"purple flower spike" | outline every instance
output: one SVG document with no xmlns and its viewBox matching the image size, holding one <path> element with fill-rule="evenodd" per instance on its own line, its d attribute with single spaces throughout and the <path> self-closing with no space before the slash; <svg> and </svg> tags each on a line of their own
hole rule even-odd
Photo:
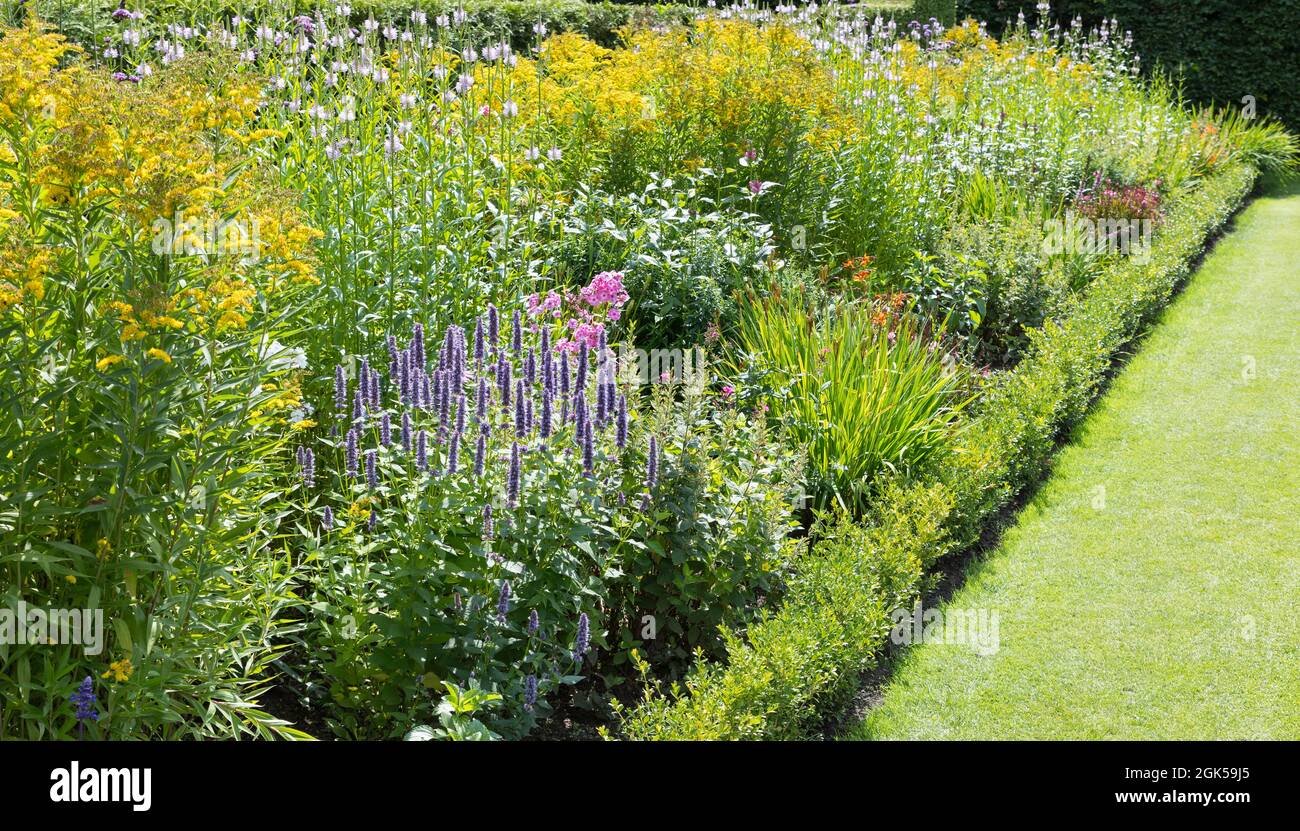
<svg viewBox="0 0 1300 831">
<path fill-rule="evenodd" d="M 510 608 L 510 585 L 508 581 L 503 580 L 500 585 L 497 606 L 497 621 L 505 625 Z"/>
<path fill-rule="evenodd" d="M 401 433 L 403 451 L 409 454 L 412 448 L 412 425 L 409 412 L 403 412 L 402 418 Z"/>
<path fill-rule="evenodd" d="M 495 350 L 499 343 L 499 321 L 498 312 L 494 304 L 489 304 L 488 309 L 488 332 L 489 342 Z"/>
<path fill-rule="evenodd" d="M 381 419 L 381 444 L 385 447 L 391 446 L 392 440 L 392 432 L 391 415 L 387 412 L 383 412 Z"/>
<path fill-rule="evenodd" d="M 341 411 L 345 409 L 347 404 L 347 389 L 345 373 L 342 365 L 336 366 L 334 383 L 335 387 L 334 392 L 334 397 L 336 409 Z"/>
<path fill-rule="evenodd" d="M 367 481 L 369 486 L 372 490 L 377 488 L 378 483 L 376 463 L 377 463 L 377 451 L 373 450 L 369 450 L 366 455 L 366 467 Z"/>
<path fill-rule="evenodd" d="M 537 679 L 535 674 L 531 674 L 526 677 L 524 687 L 524 701 L 523 706 L 525 711 L 532 711 L 536 704 L 538 689 Z"/>
<path fill-rule="evenodd" d="M 454 474 L 458 471 L 459 461 L 459 450 L 461 439 L 461 433 L 458 431 L 452 436 L 448 454 L 448 474 Z"/>
<path fill-rule="evenodd" d="M 416 460 L 417 468 L 421 473 L 426 472 L 428 468 L 427 451 L 427 432 L 422 429 L 418 431 L 416 439 Z"/>
<path fill-rule="evenodd" d="M 349 430 L 346 439 L 346 449 L 347 471 L 350 476 L 357 476 L 359 472 L 359 463 L 357 441 L 358 443 L 357 431 L 355 427 Z"/>
<path fill-rule="evenodd" d="M 594 448 L 593 429 L 592 425 L 588 423 L 582 437 L 583 463 L 584 474 L 588 476 L 592 476 L 594 472 Z"/>
<path fill-rule="evenodd" d="M 511 509 L 518 507 L 521 485 L 521 449 L 519 443 L 513 443 L 512 447 L 508 483 L 508 504 Z"/>
<path fill-rule="evenodd" d="M 534 634 L 538 631 L 539 625 L 539 619 L 537 611 L 535 609 L 530 612 L 527 627 L 527 633 L 530 635 Z"/>
<path fill-rule="evenodd" d="M 482 539 L 485 541 L 490 541 L 494 539 L 494 528 L 491 504 L 485 504 L 482 514 Z"/>
<path fill-rule="evenodd" d="M 322 529 L 328 531 L 332 529 L 334 522 L 334 515 L 331 506 L 325 506 L 322 516 Z"/>
<path fill-rule="evenodd" d="M 412 348 L 413 356 L 416 366 L 422 368 L 426 365 L 424 329 L 422 323 L 416 322 L 413 327 Z"/>
<path fill-rule="evenodd" d="M 474 361 L 476 369 L 480 369 L 482 365 L 484 356 L 484 334 L 481 316 L 476 322 L 474 337 Z"/>
<path fill-rule="evenodd" d="M 589 620 L 586 613 L 582 613 L 579 618 L 578 628 L 573 657 L 575 661 L 581 664 L 589 648 L 590 639 L 589 626 Z"/>
<path fill-rule="evenodd" d="M 526 400 L 524 390 L 524 381 L 521 379 L 516 382 L 515 415 L 515 432 L 517 437 L 522 438 L 527 436 L 527 427 Z"/>
<path fill-rule="evenodd" d="M 616 436 L 616 446 L 621 450 L 626 447 L 628 431 L 628 423 L 627 398 L 625 394 L 619 396 L 617 407 Z"/>
<path fill-rule="evenodd" d="M 552 411 L 553 407 L 552 398 L 552 393 L 544 388 L 542 398 L 541 419 L 539 433 L 540 437 L 544 440 L 549 440 L 552 433 Z"/>
<path fill-rule="evenodd" d="M 520 311 L 516 309 L 513 313 L 512 320 L 512 340 L 511 342 L 512 350 L 516 355 L 520 353 L 522 349 L 522 333 L 521 316 Z"/>
<path fill-rule="evenodd" d="M 486 436 L 484 432 L 480 431 L 478 437 L 474 465 L 474 473 L 476 477 L 482 476 L 484 468 L 486 453 Z"/>
</svg>

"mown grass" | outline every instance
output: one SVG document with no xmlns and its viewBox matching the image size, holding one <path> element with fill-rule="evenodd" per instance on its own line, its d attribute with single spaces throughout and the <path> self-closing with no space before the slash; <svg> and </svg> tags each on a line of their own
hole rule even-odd
<svg viewBox="0 0 1300 831">
<path fill-rule="evenodd" d="M 1300 186 L 1273 187 L 1241 216 L 1236 230 L 1218 246 L 1062 454 L 1053 475 L 991 555 L 976 567 L 945 607 L 998 611 L 1000 650 L 984 658 L 965 646 L 926 644 L 904 651 L 885 686 L 882 702 L 849 734 L 856 739 L 1293 739 L 1300 736 L 1300 624 L 1292 601 L 1300 584 L 1300 516 L 1294 508 L 1300 477 L 1300 399 L 1296 398 L 1299 292 L 1292 265 L 1300 255 Z"/>
</svg>

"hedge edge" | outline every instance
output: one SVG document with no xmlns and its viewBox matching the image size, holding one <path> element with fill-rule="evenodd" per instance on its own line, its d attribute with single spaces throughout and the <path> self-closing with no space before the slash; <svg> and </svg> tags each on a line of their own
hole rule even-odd
<svg viewBox="0 0 1300 831">
<path fill-rule="evenodd" d="M 801 566 L 781 608 L 742 634 L 727 634 L 727 661 L 696 666 L 682 690 L 649 690 L 635 709 L 621 713 L 627 738 L 668 740 L 779 739 L 807 737 L 855 688 L 861 673 L 875 665 L 889 635 L 891 610 L 912 604 L 926 568 L 943 556 L 970 547 L 990 518 L 1027 484 L 1037 479 L 1056 447 L 1057 437 L 1084 414 L 1121 350 L 1165 304 L 1190 271 L 1208 237 L 1228 219 L 1252 189 L 1260 173 L 1243 162 L 1220 171 L 1180 199 L 1156 238 L 1148 262 L 1123 261 L 1104 271 L 1062 320 L 1050 322 L 1034 333 L 1028 356 L 986 395 L 953 462 L 926 482 L 890 485 L 863 525 L 842 518 L 831 523 Z"/>
</svg>

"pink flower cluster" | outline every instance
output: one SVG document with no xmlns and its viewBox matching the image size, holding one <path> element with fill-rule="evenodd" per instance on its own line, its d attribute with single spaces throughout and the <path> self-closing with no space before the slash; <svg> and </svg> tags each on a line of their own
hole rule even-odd
<svg viewBox="0 0 1300 831">
<path fill-rule="evenodd" d="M 528 315 L 532 318 L 548 316 L 560 323 L 560 330 L 554 342 L 554 348 L 558 351 L 575 352 L 583 342 L 590 348 L 597 348 L 605 328 L 605 321 L 617 321 L 621 316 L 621 310 L 630 297 L 623 286 L 624 275 L 619 272 L 603 272 L 594 276 L 589 284 L 576 293 L 548 291 L 544 298 L 536 294 L 529 296 L 526 302 Z M 533 323 L 534 331 L 541 325 Z"/>
</svg>

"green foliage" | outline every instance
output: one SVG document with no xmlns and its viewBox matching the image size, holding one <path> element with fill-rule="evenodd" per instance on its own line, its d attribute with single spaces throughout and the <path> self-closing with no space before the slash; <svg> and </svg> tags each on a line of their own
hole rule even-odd
<svg viewBox="0 0 1300 831">
<path fill-rule="evenodd" d="M 1121 31 L 1132 31 L 1134 46 L 1148 70 L 1159 69 L 1176 73 L 1182 80 L 1182 90 L 1191 101 L 1216 103 L 1241 111 L 1246 105 L 1242 97 L 1253 96 L 1258 117 L 1271 116 L 1295 129 L 1300 127 L 1300 105 L 1293 94 L 1295 78 L 1300 77 L 1300 52 L 1294 48 L 1295 33 L 1300 27 L 1300 3 L 1295 0 L 1273 0 L 1267 3 L 1244 3 L 1233 0 L 1200 0 L 1194 3 L 1177 0 L 1058 0 L 1052 3 L 1052 17 L 1065 22 L 1081 16 L 1087 25 L 1096 25 L 1105 19 L 1116 18 Z M 987 21 L 994 32 L 1014 23 L 1020 11 L 1032 22 L 1037 4 L 1031 0 L 957 0 L 958 16 Z"/>
<path fill-rule="evenodd" d="M 597 692 L 622 683 L 627 648 L 642 646 L 661 670 L 679 674 L 694 651 L 718 652 L 718 628 L 746 624 L 765 597 L 778 589 L 794 551 L 786 542 L 800 466 L 789 451 L 767 439 L 764 424 L 732 410 L 720 410 L 701 384 L 703 367 L 685 384 L 657 384 L 653 402 L 642 403 L 635 386 L 625 386 L 630 402 L 626 447 L 620 447 L 613 417 L 594 426 L 590 472 L 569 399 L 553 404 L 550 436 L 539 436 L 546 403 L 536 403 L 534 428 L 519 427 L 519 405 L 490 404 L 484 417 L 456 412 L 447 420 L 385 400 L 365 418 L 356 442 L 356 471 L 348 472 L 353 410 L 337 415 L 338 439 L 323 435 L 314 447 L 319 483 L 300 488 L 305 511 L 296 521 L 311 584 L 304 642 L 314 674 L 328 691 L 326 713 L 341 736 L 396 737 L 439 714 L 434 691 L 446 684 L 489 691 L 503 700 L 483 721 L 503 737 L 519 738 L 548 713 L 554 691 L 598 672 Z M 474 408 L 475 388 L 496 383 L 490 370 L 474 374 L 460 407 Z M 453 471 L 450 427 L 463 419 L 467 426 Z M 575 651 L 585 615 L 593 655 Z M 648 489 L 651 440 L 656 448 L 657 480 Z M 391 417 L 391 444 L 384 444 L 381 411 Z M 409 449 L 398 427 L 412 412 Z M 519 455 L 518 494 L 512 494 L 513 456 Z M 518 364 L 512 375 L 526 378 L 523 357 L 501 358 Z M 521 380 L 513 394 L 538 398 Z M 525 352 L 539 342 L 531 331 L 522 341 Z M 475 441 L 483 435 L 482 471 Z"/>
<path fill-rule="evenodd" d="M 733 331 L 737 317 L 737 293 L 749 286 L 764 286 L 786 273 L 775 258 L 776 245 L 770 226 L 751 214 L 734 198 L 714 201 L 708 179 L 663 179 L 656 176 L 641 192 L 627 196 L 583 192 L 552 222 L 558 228 L 545 253 L 568 284 L 581 284 L 600 271 L 621 271 L 633 300 L 624 311 L 618 328 L 633 334 L 641 348 L 688 349 L 706 344 L 713 326 L 719 327 L 712 337 Z"/>
<path fill-rule="evenodd" d="M 833 708 L 885 644 L 890 610 L 909 605 L 923 566 L 973 543 L 987 519 L 1042 470 L 1059 434 L 1082 415 L 1119 351 L 1162 306 L 1189 269 L 1207 234 L 1223 223 L 1253 185 L 1257 172 L 1249 166 L 1229 166 L 1173 208 L 1148 264 L 1120 261 L 1111 266 L 1061 324 L 1051 323 L 1035 333 L 1030 355 L 996 384 L 963 437 L 962 447 L 930 482 L 890 483 L 863 526 L 839 524 L 804 561 L 779 613 L 728 640 L 728 663 L 699 667 L 670 697 L 652 686 L 639 706 L 624 715 L 623 730 L 632 739 L 675 739 L 804 738 L 818 722 L 818 714 Z"/>
<path fill-rule="evenodd" d="M 752 377 L 760 388 L 747 393 L 759 401 L 769 398 L 762 393 L 780 390 L 780 395 L 770 396 L 773 417 L 796 445 L 807 447 L 809 460 L 809 489 L 818 505 L 836 504 L 861 510 L 881 476 L 889 472 L 914 472 L 946 450 L 962 404 L 958 374 L 943 359 L 942 343 L 936 333 L 923 334 L 910 314 L 891 318 L 860 303 L 844 303 L 815 318 L 803 292 L 790 290 L 763 301 L 753 299 L 744 307 L 732 367 L 742 386 Z"/>
</svg>

